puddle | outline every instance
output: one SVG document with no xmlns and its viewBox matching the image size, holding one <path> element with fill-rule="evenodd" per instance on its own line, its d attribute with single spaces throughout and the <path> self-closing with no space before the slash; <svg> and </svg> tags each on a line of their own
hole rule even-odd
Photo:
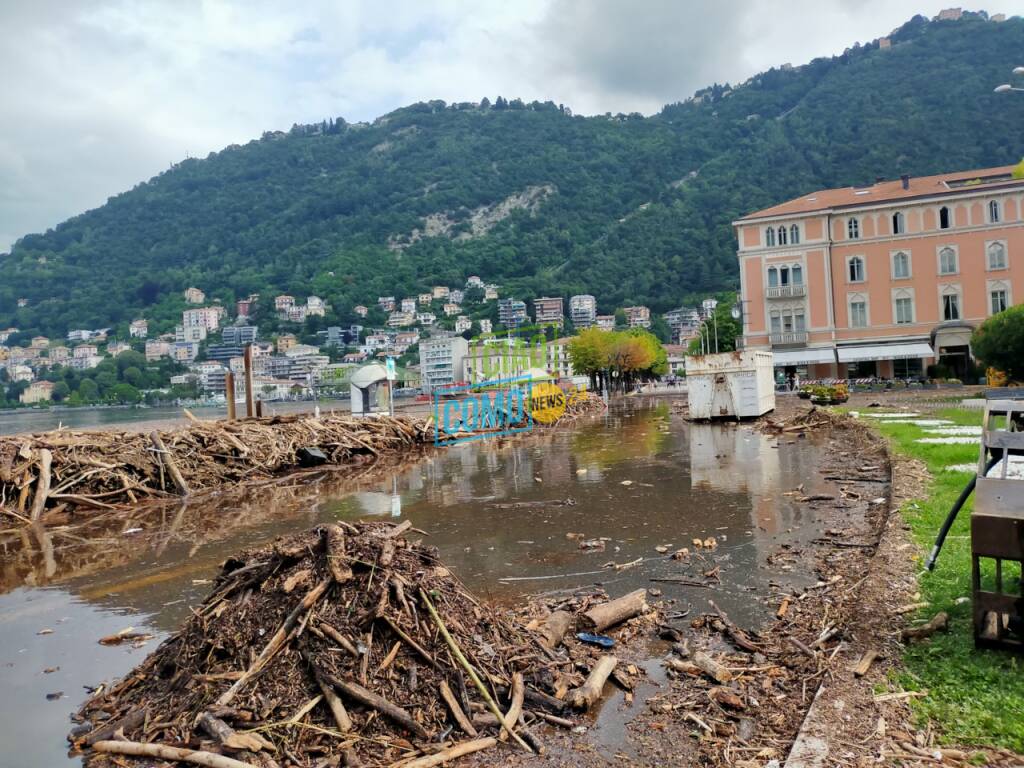
<svg viewBox="0 0 1024 768">
<path fill-rule="evenodd" d="M 64 762 L 69 716 L 86 697 L 84 686 L 121 676 L 134 666 L 202 600 L 221 561 L 243 548 L 328 520 L 406 517 L 426 532 L 445 562 L 480 596 L 510 602 L 524 595 L 602 584 L 613 596 L 640 587 L 657 589 L 680 610 L 703 611 L 711 598 L 740 625 L 756 626 L 769 615 L 761 600 L 777 582 L 799 586 L 813 582 L 813 573 L 800 574 L 767 564 L 783 543 L 797 546 L 822 534 L 813 510 L 783 493 L 803 485 L 805 495 L 831 490 L 814 468 L 822 443 L 816 439 L 767 436 L 751 425 L 690 425 L 671 415 L 667 405 L 636 400 L 616 406 L 600 419 L 522 439 L 471 443 L 428 454 L 418 463 L 311 474 L 178 508 L 170 507 L 99 521 L 90 529 L 23 531 L 1 535 L 0 606 L 0 715 L 0 737 L 12 768 Z M 639 712 L 647 693 L 638 689 L 634 704 L 623 712 L 620 692 L 601 710 L 587 738 L 610 757 L 622 750 L 629 708 Z M 157 636 L 141 649 L 99 646 L 98 638 L 129 626 Z M 584 549 L 567 532 L 605 540 L 603 552 Z M 695 553 L 690 566 L 671 559 L 669 553 L 685 546 Z M 716 538 L 716 549 L 699 553 L 693 538 Z M 650 668 L 652 692 L 662 671 L 655 660 Z M 656 579 L 679 579 L 710 583 L 707 588 Z M 643 560 L 627 570 L 616 571 L 603 566 Z M 45 694 L 58 691 L 65 697 L 49 702 Z M 721 581 L 701 575 L 713 570 Z"/>
</svg>

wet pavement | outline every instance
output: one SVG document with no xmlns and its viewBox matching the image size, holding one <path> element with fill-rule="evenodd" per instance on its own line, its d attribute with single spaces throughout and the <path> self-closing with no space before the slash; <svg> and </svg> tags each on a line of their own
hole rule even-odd
<svg viewBox="0 0 1024 768">
<path fill-rule="evenodd" d="M 614 406 L 605 417 L 516 439 L 478 442 L 428 452 L 420 459 L 390 466 L 309 474 L 188 504 L 102 519 L 84 528 L 0 532 L 0 693 L 0 739 L 11 768 L 65 763 L 69 718 L 86 696 L 86 687 L 127 673 L 202 600 L 221 561 L 243 548 L 328 520 L 403 516 L 428 533 L 442 560 L 480 596 L 509 603 L 524 595 L 602 585 L 613 597 L 638 587 L 657 589 L 680 609 L 702 610 L 710 597 L 741 625 L 757 626 L 767 615 L 761 600 L 777 582 L 800 586 L 813 579 L 766 563 L 783 542 L 800 544 L 822 533 L 811 509 L 782 494 L 801 485 L 805 494 L 824 487 L 816 468 L 817 439 L 777 439 L 750 425 L 693 425 L 672 414 L 667 402 L 634 400 Z M 613 701 L 599 714 L 590 738 L 596 749 L 615 755 L 624 721 Z M 142 647 L 98 645 L 99 638 L 130 626 L 156 636 Z M 717 548 L 695 557 L 689 569 L 669 557 L 671 552 L 714 536 Z M 705 588 L 655 579 L 675 578 L 710 583 Z M 621 572 L 607 566 L 640 560 Z M 596 540 L 604 546 L 583 549 L 580 542 Z M 717 580 L 701 575 L 717 567 Z"/>
</svg>

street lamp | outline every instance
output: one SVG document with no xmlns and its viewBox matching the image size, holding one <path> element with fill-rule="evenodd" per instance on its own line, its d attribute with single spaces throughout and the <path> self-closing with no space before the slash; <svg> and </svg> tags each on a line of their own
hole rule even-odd
<svg viewBox="0 0 1024 768">
<path fill-rule="evenodd" d="M 1009 83 L 1005 83 L 997 86 L 994 90 L 995 93 L 1002 93 L 1012 91 L 1024 91 L 1024 88 L 1015 87 Z M 1011 74 L 1015 76 L 1024 76 L 1024 66 L 1018 66 L 1013 69 Z"/>
</svg>

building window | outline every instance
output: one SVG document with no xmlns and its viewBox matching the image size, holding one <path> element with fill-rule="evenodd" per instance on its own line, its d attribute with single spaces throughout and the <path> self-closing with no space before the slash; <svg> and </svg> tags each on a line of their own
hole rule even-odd
<svg viewBox="0 0 1024 768">
<path fill-rule="evenodd" d="M 847 220 L 847 235 L 848 239 L 859 239 L 860 235 L 859 221 L 853 217 Z"/>
<path fill-rule="evenodd" d="M 868 326 L 867 313 L 867 303 L 862 299 L 855 299 L 850 301 L 850 327 L 855 328 L 864 328 Z"/>
<path fill-rule="evenodd" d="M 767 247 L 771 247 L 775 245 L 775 231 L 772 227 L 768 227 L 765 231 L 765 244 Z"/>
<path fill-rule="evenodd" d="M 1000 204 L 998 200 L 993 200 L 988 203 L 988 207 L 989 223 L 999 223 L 1001 220 L 1001 213 Z"/>
<path fill-rule="evenodd" d="M 898 324 L 910 324 L 914 322 L 913 311 L 913 300 L 909 297 L 897 297 L 895 300 L 895 322 Z"/>
<path fill-rule="evenodd" d="M 790 243 L 795 245 L 800 243 L 800 231 L 798 225 L 792 224 L 789 231 L 790 237 Z"/>
<path fill-rule="evenodd" d="M 898 379 L 909 379 L 922 377 L 924 372 L 923 367 L 923 360 L 918 357 L 913 359 L 897 359 L 893 361 L 894 371 L 894 377 Z"/>
<path fill-rule="evenodd" d="M 895 212 L 892 216 L 892 230 L 894 235 L 904 234 L 906 230 L 905 218 L 903 212 Z"/>
<path fill-rule="evenodd" d="M 785 226 L 780 226 L 778 229 L 777 235 L 778 245 L 787 245 L 787 230 Z"/>
<path fill-rule="evenodd" d="M 777 334 L 782 332 L 782 325 L 781 314 L 777 311 L 773 311 L 770 316 L 770 333 Z"/>
<path fill-rule="evenodd" d="M 1007 291 L 1001 288 L 999 289 L 995 289 L 990 292 L 990 300 L 991 314 L 995 315 L 1007 309 L 1008 303 Z"/>
<path fill-rule="evenodd" d="M 779 268 L 779 278 L 780 285 L 784 286 L 788 286 L 790 283 L 790 270 L 788 266 L 784 266 Z"/>
<path fill-rule="evenodd" d="M 999 270 L 1007 268 L 1006 248 L 1001 242 L 993 242 L 987 247 L 988 267 L 989 270 Z"/>
<path fill-rule="evenodd" d="M 959 295 L 955 294 L 950 294 L 942 296 L 943 304 L 943 317 L 944 321 L 951 321 L 960 319 Z"/>
<path fill-rule="evenodd" d="M 950 211 L 948 207 L 944 206 L 939 209 L 939 225 L 940 229 L 947 229 L 951 227 Z"/>
<path fill-rule="evenodd" d="M 892 255 L 892 273 L 893 279 L 906 279 L 910 277 L 910 257 L 907 253 L 900 251 Z"/>
<path fill-rule="evenodd" d="M 794 265 L 791 270 L 792 277 L 792 281 L 794 285 L 803 285 L 802 272 L 802 266 L 798 265 Z"/>
<path fill-rule="evenodd" d="M 939 251 L 939 273 L 942 275 L 956 274 L 958 270 L 957 265 L 957 255 L 955 250 L 946 246 Z"/>
<path fill-rule="evenodd" d="M 767 272 L 768 280 L 768 287 L 777 287 L 779 283 L 778 275 L 778 271 L 776 267 L 769 267 Z"/>
<path fill-rule="evenodd" d="M 793 315 L 793 320 L 794 330 L 797 332 L 804 332 L 806 328 L 805 316 L 803 310 L 796 310 Z"/>
<path fill-rule="evenodd" d="M 848 278 L 849 282 L 863 282 L 865 278 L 864 259 L 859 256 L 854 256 L 849 259 L 848 264 Z"/>
</svg>

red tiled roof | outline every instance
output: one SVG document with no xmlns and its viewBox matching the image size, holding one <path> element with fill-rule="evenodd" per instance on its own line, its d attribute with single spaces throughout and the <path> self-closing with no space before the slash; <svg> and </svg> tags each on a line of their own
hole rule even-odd
<svg viewBox="0 0 1024 768">
<path fill-rule="evenodd" d="M 768 208 L 748 214 L 739 220 L 744 221 L 848 207 L 874 204 L 905 199 L 960 193 L 972 190 L 971 185 L 951 185 L 952 182 L 967 182 L 975 179 L 988 180 L 978 185 L 979 189 L 1024 184 L 1024 179 L 1013 179 L 1010 175 L 1015 165 L 920 177 L 909 177 L 908 189 L 904 189 L 901 179 L 890 180 L 863 187 L 849 187 L 820 190 Z"/>
</svg>

